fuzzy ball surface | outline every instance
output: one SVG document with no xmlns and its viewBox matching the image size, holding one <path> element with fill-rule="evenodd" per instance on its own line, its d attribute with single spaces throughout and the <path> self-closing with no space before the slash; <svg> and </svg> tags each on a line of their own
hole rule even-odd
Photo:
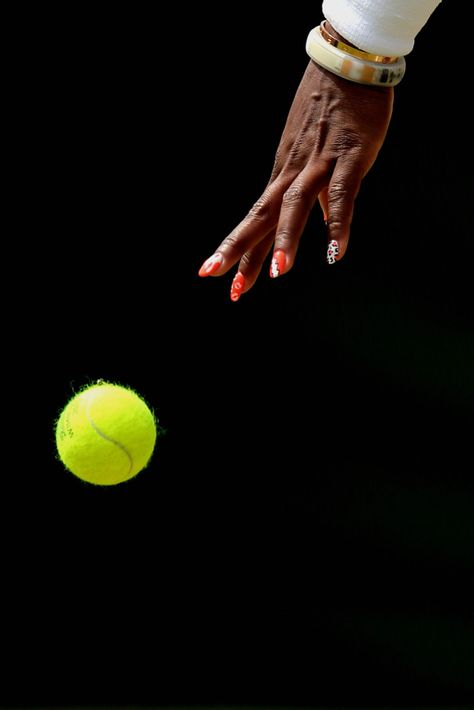
<svg viewBox="0 0 474 710">
<path fill-rule="evenodd" d="M 60 459 L 68 470 L 86 482 L 106 486 L 118 484 L 131 479 L 147 466 L 153 453 L 157 436 L 156 419 L 146 402 L 132 390 L 117 384 L 101 382 L 84 389 L 72 398 L 61 413 L 56 425 L 56 444 Z"/>
</svg>

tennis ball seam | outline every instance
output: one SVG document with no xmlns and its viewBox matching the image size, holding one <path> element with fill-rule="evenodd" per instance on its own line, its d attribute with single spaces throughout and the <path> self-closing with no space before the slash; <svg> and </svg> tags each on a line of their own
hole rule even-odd
<svg viewBox="0 0 474 710">
<path fill-rule="evenodd" d="M 89 401 L 86 410 L 86 415 L 92 427 L 95 431 L 100 437 L 116 446 L 125 454 L 128 459 L 129 463 L 129 468 L 127 474 L 129 476 L 133 468 L 133 459 L 131 454 L 125 446 L 118 441 L 108 436 L 98 427 L 90 414 L 90 409 L 92 405 L 92 401 Z"/>
</svg>

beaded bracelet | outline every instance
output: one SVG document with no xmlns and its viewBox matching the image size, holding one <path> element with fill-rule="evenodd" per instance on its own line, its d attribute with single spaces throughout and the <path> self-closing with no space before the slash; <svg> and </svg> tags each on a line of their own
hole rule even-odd
<svg viewBox="0 0 474 710">
<path fill-rule="evenodd" d="M 371 55 L 358 50 L 356 55 L 353 48 L 343 44 L 348 49 L 344 50 L 323 38 L 321 25 L 310 31 L 306 43 L 306 52 L 314 62 L 335 74 L 354 82 L 371 85 L 389 87 L 397 85 L 402 79 L 405 73 L 406 65 L 404 56 L 394 58 L 388 63 L 367 59 L 367 57 L 375 57 L 380 55 Z M 359 57 L 360 52 L 365 58 Z"/>
</svg>

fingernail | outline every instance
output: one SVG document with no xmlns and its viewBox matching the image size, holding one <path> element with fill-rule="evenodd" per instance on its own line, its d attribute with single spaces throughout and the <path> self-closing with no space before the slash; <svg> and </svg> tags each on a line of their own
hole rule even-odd
<svg viewBox="0 0 474 710">
<path fill-rule="evenodd" d="M 239 299 L 242 294 L 245 283 L 245 277 L 241 272 L 237 272 L 234 278 L 232 283 L 230 296 L 231 300 L 235 302 L 239 300 Z"/>
<path fill-rule="evenodd" d="M 218 270 L 221 265 L 223 261 L 223 256 L 219 253 L 215 253 L 204 262 L 199 271 L 199 276 L 203 277 L 212 275 Z"/>
<path fill-rule="evenodd" d="M 327 263 L 332 264 L 336 263 L 337 257 L 339 253 L 339 243 L 335 240 L 331 240 L 328 245 L 327 254 Z"/>
<path fill-rule="evenodd" d="M 276 250 L 273 255 L 270 267 L 270 278 L 276 278 L 282 274 L 285 268 L 286 264 L 286 257 L 285 253 L 281 250 Z"/>
</svg>

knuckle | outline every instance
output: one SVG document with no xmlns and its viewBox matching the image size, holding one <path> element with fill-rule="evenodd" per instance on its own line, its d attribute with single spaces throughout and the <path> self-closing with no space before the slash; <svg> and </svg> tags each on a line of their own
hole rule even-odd
<svg viewBox="0 0 474 710">
<path fill-rule="evenodd" d="M 285 192 L 283 196 L 282 204 L 285 206 L 290 206 L 295 204 L 302 203 L 306 201 L 306 195 L 305 191 L 301 185 L 297 184 L 292 184 Z"/>
<path fill-rule="evenodd" d="M 239 234 L 237 230 L 227 236 L 222 242 L 221 247 L 230 250 L 234 250 L 237 248 L 239 241 Z"/>
<path fill-rule="evenodd" d="M 281 227 L 278 231 L 275 237 L 275 245 L 279 248 L 283 249 L 287 249 L 291 246 L 292 242 L 292 235 L 290 231 L 285 227 Z"/>
<path fill-rule="evenodd" d="M 332 215 L 329 219 L 328 224 L 331 230 L 338 233 L 344 231 L 345 226 L 342 220 L 337 216 Z"/>
<path fill-rule="evenodd" d="M 241 270 L 243 266 L 247 271 L 250 267 L 252 262 L 252 256 L 251 252 L 247 251 L 242 256 L 240 262 L 240 266 Z"/>
<path fill-rule="evenodd" d="M 348 198 L 349 195 L 347 187 L 342 181 L 335 181 L 331 186 L 328 193 L 328 198 L 329 202 L 333 208 L 341 205 L 344 200 Z"/>
<path fill-rule="evenodd" d="M 264 195 L 256 201 L 249 211 L 248 216 L 249 218 L 254 219 L 262 220 L 268 217 L 269 213 L 269 202 L 268 198 Z"/>
<path fill-rule="evenodd" d="M 358 154 L 361 150 L 361 145 L 360 136 L 352 130 L 345 130 L 337 133 L 337 134 L 333 139 L 333 147 L 339 155 Z"/>
</svg>

